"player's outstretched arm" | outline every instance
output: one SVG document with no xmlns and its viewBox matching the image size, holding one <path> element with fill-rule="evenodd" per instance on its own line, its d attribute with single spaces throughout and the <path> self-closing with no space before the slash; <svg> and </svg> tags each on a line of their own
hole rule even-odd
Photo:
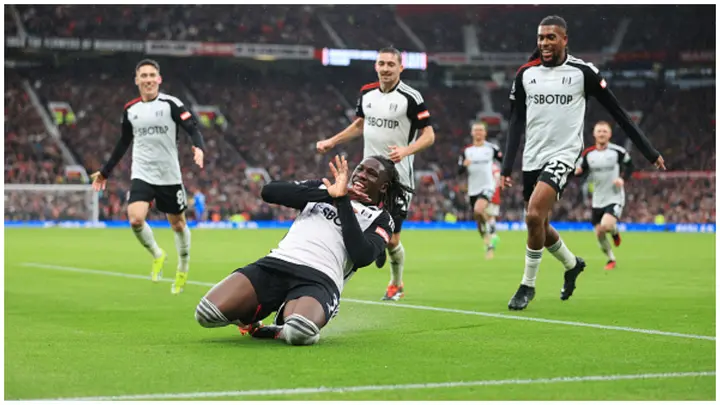
<svg viewBox="0 0 720 405">
<path fill-rule="evenodd" d="M 184 104 L 180 100 L 173 97 L 170 99 L 169 103 L 171 107 L 171 114 L 175 123 L 183 128 L 190 138 L 192 142 L 193 146 L 194 160 L 197 165 L 202 168 L 204 164 L 203 162 L 205 147 L 203 136 L 199 130 L 197 121 L 190 111 L 188 111 Z"/>
<path fill-rule="evenodd" d="M 654 148 L 649 140 L 629 116 L 621 106 L 616 97 L 608 87 L 607 82 L 599 74 L 596 68 L 586 65 L 582 65 L 582 69 L 585 77 L 585 85 L 586 93 L 594 96 L 613 117 L 620 126 L 647 160 L 654 164 L 661 169 L 665 170 L 664 161 L 659 152 Z"/>
<path fill-rule="evenodd" d="M 356 111 L 355 111 L 357 118 L 345 129 L 331 138 L 316 142 L 316 148 L 318 153 L 326 153 L 338 145 L 342 144 L 358 137 L 362 134 L 364 125 L 364 113 L 362 100 L 364 92 L 367 90 L 365 85 L 361 90 L 356 106 Z"/>
<path fill-rule="evenodd" d="M 605 89 L 598 93 L 596 98 L 614 118 L 647 160 L 652 163 L 656 163 L 661 156 L 659 152 L 654 148 L 648 138 L 644 135 L 642 131 L 622 108 L 614 94 L 609 89 Z"/>
<path fill-rule="evenodd" d="M 99 174 L 104 179 L 108 179 L 113 169 L 118 164 L 129 148 L 133 139 L 133 129 L 127 115 L 127 111 L 125 111 L 123 115 L 122 128 L 122 134 L 112 153 L 110 158 L 99 172 Z"/>
<path fill-rule="evenodd" d="M 631 158 L 629 153 L 627 151 L 620 156 L 620 165 L 622 169 L 621 177 L 625 180 L 629 180 L 634 172 L 634 164 Z"/>
<path fill-rule="evenodd" d="M 325 188 L 320 188 L 324 184 L 319 180 L 310 180 L 301 182 L 273 181 L 264 186 L 261 191 L 261 196 L 264 201 L 273 204 L 277 204 L 297 209 L 303 209 L 309 202 L 322 202 L 331 203 L 332 199 Z"/>
<path fill-rule="evenodd" d="M 358 117 L 355 121 L 342 131 L 331 138 L 317 142 L 316 147 L 318 153 L 326 153 L 338 145 L 345 143 L 362 135 L 364 122 L 364 118 Z"/>
<path fill-rule="evenodd" d="M 526 94 L 523 87 L 522 80 L 522 71 L 520 71 L 516 77 L 510 94 L 511 104 L 509 131 L 502 162 L 501 174 L 502 178 L 508 178 L 511 176 L 514 164 L 522 136 L 524 134 L 526 125 Z M 505 180 L 502 184 L 505 185 Z"/>
</svg>

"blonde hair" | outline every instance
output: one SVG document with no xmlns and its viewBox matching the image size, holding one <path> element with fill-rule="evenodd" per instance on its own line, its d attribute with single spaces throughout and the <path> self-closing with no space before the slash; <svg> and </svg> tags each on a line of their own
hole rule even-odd
<svg viewBox="0 0 720 405">
<path fill-rule="evenodd" d="M 593 128 L 597 127 L 599 125 L 603 125 L 607 126 L 611 133 L 612 131 L 612 126 L 609 122 L 604 120 L 600 120 L 595 124 Z"/>
</svg>

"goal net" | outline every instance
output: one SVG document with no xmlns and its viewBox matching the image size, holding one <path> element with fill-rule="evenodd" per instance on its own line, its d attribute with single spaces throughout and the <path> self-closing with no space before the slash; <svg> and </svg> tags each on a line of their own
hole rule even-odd
<svg viewBox="0 0 720 405">
<path fill-rule="evenodd" d="M 96 222 L 99 218 L 99 193 L 93 191 L 91 185 L 87 184 L 4 184 L 5 221 L 89 221 Z"/>
</svg>

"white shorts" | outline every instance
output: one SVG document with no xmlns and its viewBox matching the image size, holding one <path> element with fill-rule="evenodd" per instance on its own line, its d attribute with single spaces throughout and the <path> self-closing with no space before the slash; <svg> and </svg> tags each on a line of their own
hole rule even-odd
<svg viewBox="0 0 720 405">
<path fill-rule="evenodd" d="M 500 208 L 497 204 L 490 203 L 486 208 L 485 213 L 490 216 L 494 217 L 498 217 Z"/>
</svg>

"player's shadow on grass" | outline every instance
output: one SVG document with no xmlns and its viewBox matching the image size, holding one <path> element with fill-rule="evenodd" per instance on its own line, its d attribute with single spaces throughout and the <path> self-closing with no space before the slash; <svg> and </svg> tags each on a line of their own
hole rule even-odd
<svg viewBox="0 0 720 405">
<path fill-rule="evenodd" d="M 230 345 L 234 346 L 243 345 L 249 346 L 260 345 L 271 345 L 284 344 L 284 341 L 275 339 L 254 339 L 250 337 L 246 336 L 242 336 L 238 334 L 237 336 L 229 336 L 203 339 L 199 342 L 213 344 Z"/>
<path fill-rule="evenodd" d="M 264 346 L 274 346 L 278 345 L 291 347 L 286 344 L 284 340 L 278 339 L 256 339 L 246 336 L 237 335 L 239 336 L 228 336 L 213 338 L 202 339 L 199 342 L 203 344 L 216 344 L 236 347 L 237 346 L 245 346 L 249 347 Z M 338 342 L 338 339 L 331 338 L 321 339 L 315 346 L 330 346 L 328 345 L 336 346 Z"/>
</svg>

